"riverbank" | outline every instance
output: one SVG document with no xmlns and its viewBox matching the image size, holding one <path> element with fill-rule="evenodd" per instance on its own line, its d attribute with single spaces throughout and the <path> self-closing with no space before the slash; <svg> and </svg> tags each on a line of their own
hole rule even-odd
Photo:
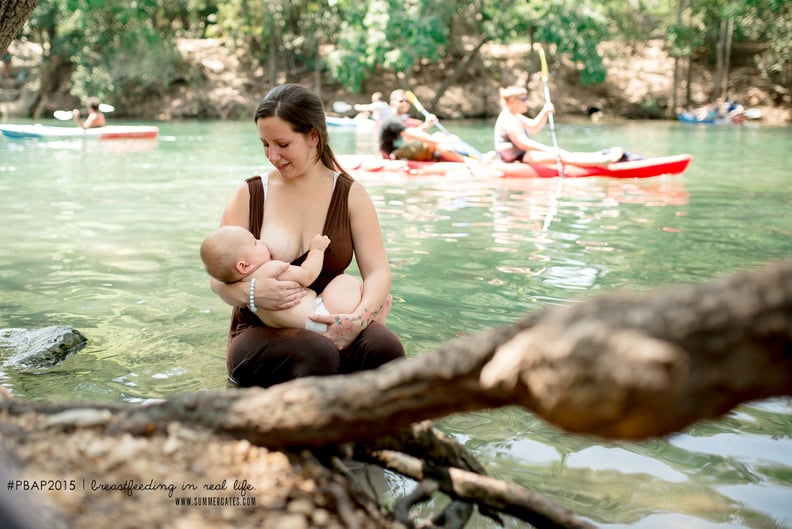
<svg viewBox="0 0 792 529">
<path fill-rule="evenodd" d="M 587 116 L 592 109 L 599 109 L 603 119 L 675 119 L 671 111 L 674 61 L 663 49 L 661 40 L 631 45 L 604 43 L 601 50 L 607 70 L 606 82 L 595 86 L 580 86 L 575 64 L 563 59 L 551 65 L 550 89 L 559 121 Z M 111 101 L 117 108 L 116 117 L 150 120 L 190 119 L 249 119 L 260 97 L 273 85 L 262 68 L 250 64 L 244 49 L 236 49 L 227 41 L 216 39 L 181 39 L 178 48 L 190 66 L 190 79 L 172 86 L 169 91 L 132 104 L 125 104 L 123 100 Z M 544 101 L 537 54 L 526 43 L 507 46 L 488 43 L 484 45 L 467 66 L 445 90 L 455 63 L 415 72 L 410 84 L 423 104 L 442 119 L 493 118 L 499 112 L 498 87 L 518 83 L 529 87 L 529 113 L 540 109 Z M 41 62 L 41 49 L 34 44 L 15 41 L 12 45 L 14 79 L 6 80 L 0 95 L 0 112 L 4 117 L 49 116 L 54 109 L 79 107 L 80 102 L 68 93 L 70 84 L 66 82 L 47 94 L 39 94 L 38 70 Z M 730 75 L 730 96 L 744 105 L 761 111 L 760 124 L 775 126 L 792 125 L 792 93 L 762 79 L 754 63 L 755 49 L 735 47 Z M 278 80 L 307 84 L 319 91 L 329 108 L 335 100 L 353 103 L 369 102 L 369 93 L 377 91 L 387 94 L 405 81 L 383 74 L 365 85 L 361 94 L 351 94 L 333 82 L 317 85 L 313 71 Z M 702 65 L 694 64 L 690 76 L 691 107 L 704 104 L 712 99 L 714 72 Z M 680 88 L 676 111 L 684 110 L 684 88 Z M 435 101 L 439 90 L 443 95 Z"/>
<path fill-rule="evenodd" d="M 46 527 L 57 529 L 85 529 L 99 527 L 129 528 L 150 527 L 181 529 L 307 528 L 311 527 L 377 529 L 394 526 L 384 514 L 364 510 L 351 482 L 323 465 L 309 452 L 272 451 L 247 441 L 220 436 L 173 421 L 166 434 L 138 437 L 127 434 L 113 435 L 101 427 L 109 414 L 106 410 L 85 408 L 48 414 L 31 409 L 24 411 L 25 403 L 15 403 L 4 389 L 0 387 L 0 473 L 10 485 L 0 500 L 0 521 L 4 527 L 19 529 Z"/>
<path fill-rule="evenodd" d="M 602 44 L 602 53 L 608 74 L 604 83 L 596 86 L 580 86 L 576 65 L 567 60 L 551 66 L 550 88 L 559 119 L 587 117 L 591 108 L 598 108 L 603 119 L 664 119 L 671 104 L 674 61 L 662 48 L 662 41 L 656 40 L 633 48 L 613 43 Z M 446 84 L 455 64 L 447 64 L 440 68 L 415 72 L 411 83 L 418 98 L 426 106 L 433 102 L 430 111 L 445 119 L 494 118 L 499 111 L 498 87 L 519 84 L 529 87 L 529 112 L 543 107 L 544 99 L 537 55 L 528 44 L 501 45 L 487 43 L 435 103 L 436 93 Z M 213 39 L 180 40 L 180 51 L 193 64 L 201 68 L 206 85 L 200 92 L 188 86 L 180 88 L 178 96 L 164 102 L 160 109 L 150 109 L 161 119 L 208 116 L 222 118 L 251 116 L 258 100 L 270 87 L 261 70 L 245 68 L 244 50 L 236 50 L 224 42 Z M 736 52 L 731 75 L 733 79 L 731 97 L 748 107 L 761 109 L 763 125 L 780 126 L 792 123 L 792 97 L 781 89 L 761 80 L 753 62 L 751 53 Z M 378 91 L 386 95 L 404 82 L 394 76 L 382 75 L 365 85 L 361 94 L 352 94 L 331 83 L 316 86 L 313 72 L 283 81 L 300 82 L 316 88 L 330 108 L 332 102 L 369 103 L 369 94 Z M 701 65 L 694 65 L 691 75 L 691 99 L 696 106 L 708 103 L 714 82 L 714 73 Z M 251 92 L 258 95 L 251 100 Z M 685 105 L 678 105 L 679 112 Z"/>
</svg>

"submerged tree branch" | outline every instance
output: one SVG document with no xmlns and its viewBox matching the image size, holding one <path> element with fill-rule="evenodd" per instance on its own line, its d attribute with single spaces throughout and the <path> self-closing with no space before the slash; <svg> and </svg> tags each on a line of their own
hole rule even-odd
<svg viewBox="0 0 792 529">
<path fill-rule="evenodd" d="M 785 261 L 772 266 L 699 285 L 638 294 L 615 293 L 564 307 L 554 307 L 531 314 L 512 325 L 451 341 L 420 357 L 394 362 L 373 371 L 344 376 L 300 379 L 267 389 L 251 388 L 237 391 L 183 395 L 146 406 L 129 407 L 113 416 L 112 425 L 116 430 L 143 433 L 164 429 L 171 420 L 200 424 L 215 431 L 245 438 L 268 447 L 315 446 L 378 438 L 420 421 L 462 412 L 516 404 L 569 431 L 615 438 L 637 439 L 671 434 L 701 419 L 715 418 L 742 402 L 792 393 L 792 261 Z"/>
<path fill-rule="evenodd" d="M 481 372 L 484 387 L 498 387 L 549 422 L 570 431 L 613 438 L 636 439 L 670 434 L 702 419 L 716 418 L 742 402 L 782 395 L 792 395 L 792 261 L 787 260 L 761 270 L 746 272 L 702 285 L 670 289 L 641 295 L 630 293 L 608 295 L 572 306 L 544 311 L 538 324 L 501 345 L 491 363 Z"/>
<path fill-rule="evenodd" d="M 537 311 L 509 326 L 451 341 L 420 357 L 394 362 L 374 371 L 343 376 L 299 379 L 267 389 L 253 388 L 217 393 L 205 392 L 176 396 L 165 401 L 141 406 L 105 406 L 115 412 L 109 420 L 111 430 L 145 434 L 164 430 L 171 421 L 191 423 L 269 447 L 316 446 L 373 439 L 398 431 L 414 423 L 455 413 L 518 404 L 554 424 L 573 432 L 618 438 L 636 439 L 671 434 L 699 420 L 716 417 L 744 401 L 792 394 L 792 259 L 701 285 L 637 294 L 611 294 L 572 305 Z M 65 409 L 63 405 L 16 403 L 2 406 L 41 407 Z M 82 408 L 102 408 L 94 404 Z"/>
<path fill-rule="evenodd" d="M 438 488 L 450 496 L 460 499 L 476 502 L 528 522 L 538 528 L 594 529 L 594 526 L 583 520 L 570 511 L 559 507 L 533 492 L 513 484 L 457 468 L 442 467 L 424 463 L 424 461 L 401 453 L 389 451 L 382 451 L 373 455 L 387 468 L 422 482 L 426 480 L 436 483 Z"/>
<path fill-rule="evenodd" d="M 585 521 L 524 489 L 487 477 L 480 464 L 452 440 L 441 437 L 422 421 L 459 412 L 516 404 L 569 431 L 616 438 L 638 439 L 669 434 L 702 419 L 714 418 L 745 401 L 792 394 L 792 260 L 699 285 L 638 294 L 617 293 L 567 306 L 536 311 L 511 325 L 447 343 L 420 357 L 391 363 L 375 371 L 344 376 L 300 379 L 270 388 L 182 395 L 147 405 L 60 404 L 23 402 L 0 397 L 0 412 L 48 414 L 47 428 L 102 428 L 106 433 L 161 434 L 174 422 L 203 427 L 219 435 L 243 438 L 268 448 L 331 447 L 354 441 L 352 456 L 363 454 L 417 480 L 429 480 L 457 501 L 477 504 L 486 516 L 497 517 L 497 512 L 511 514 L 540 527 L 589 527 Z"/>
</svg>

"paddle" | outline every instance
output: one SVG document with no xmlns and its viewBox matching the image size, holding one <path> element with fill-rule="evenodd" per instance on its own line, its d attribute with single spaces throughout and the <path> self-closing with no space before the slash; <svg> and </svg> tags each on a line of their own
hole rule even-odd
<svg viewBox="0 0 792 529">
<path fill-rule="evenodd" d="M 455 151 L 460 155 L 478 160 L 480 160 L 482 155 L 478 150 L 461 140 L 457 139 Z M 412 91 L 406 89 L 405 94 L 410 102 L 426 119 L 430 114 L 423 106 Z M 449 132 L 439 121 L 435 121 L 434 125 L 441 131 L 451 137 L 457 137 Z"/>
<path fill-rule="evenodd" d="M 560 154 L 554 121 L 553 113 L 551 111 L 548 115 L 548 122 L 550 129 L 554 147 L 556 150 L 556 160 L 558 175 L 563 178 L 563 166 Z M 541 75 L 543 83 L 545 100 L 547 104 L 551 103 L 548 81 L 549 77 L 549 72 L 543 48 L 539 45 L 539 53 L 542 71 Z"/>
<path fill-rule="evenodd" d="M 73 112 L 65 110 L 56 110 L 53 114 L 56 119 L 63 121 L 68 121 L 73 119 Z M 114 111 L 115 107 L 111 105 L 103 103 L 99 105 L 99 111 L 103 113 L 110 113 Z"/>
<path fill-rule="evenodd" d="M 339 114 L 344 114 L 349 111 L 352 110 L 353 106 L 345 101 L 337 101 L 332 104 L 333 111 Z"/>
</svg>

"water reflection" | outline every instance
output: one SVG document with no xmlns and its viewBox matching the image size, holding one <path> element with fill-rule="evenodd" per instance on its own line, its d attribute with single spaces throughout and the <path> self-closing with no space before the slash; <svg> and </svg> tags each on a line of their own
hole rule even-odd
<svg viewBox="0 0 792 529">
<path fill-rule="evenodd" d="M 78 140 L 46 141 L 42 142 L 37 148 L 53 149 L 62 153 L 74 152 L 85 153 L 89 153 L 95 155 L 113 155 L 136 152 L 148 152 L 157 148 L 159 144 L 158 139 L 128 139 L 100 140 Z"/>
<path fill-rule="evenodd" d="M 440 178 L 405 181 L 400 187 L 368 181 L 384 223 L 399 223 L 401 230 L 387 243 L 395 268 L 416 266 L 440 251 L 444 254 L 489 255 L 487 259 L 464 258 L 454 261 L 456 270 L 444 273 L 456 274 L 469 271 L 470 267 L 487 268 L 510 275 L 540 276 L 546 287 L 585 291 L 596 285 L 610 268 L 592 264 L 592 253 L 610 253 L 616 258 L 632 250 L 640 251 L 646 240 L 636 237 L 636 230 L 671 233 L 683 231 L 679 220 L 685 216 L 689 195 L 681 177 L 672 176 L 651 179 L 623 181 L 595 178 L 565 180 L 559 187 L 557 179 L 448 180 Z M 483 279 L 491 284 L 512 286 L 509 281 L 492 277 Z M 652 237 L 663 238 L 662 233 L 655 233 Z"/>
</svg>

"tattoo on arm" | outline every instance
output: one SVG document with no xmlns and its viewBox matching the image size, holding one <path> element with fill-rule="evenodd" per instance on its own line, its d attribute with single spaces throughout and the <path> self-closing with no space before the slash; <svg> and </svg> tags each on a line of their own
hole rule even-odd
<svg viewBox="0 0 792 529">
<path fill-rule="evenodd" d="M 342 327 L 354 327 L 356 320 L 359 327 L 366 328 L 376 317 L 380 313 L 384 306 L 382 303 L 374 312 L 370 311 L 366 308 L 364 308 L 360 316 L 356 318 L 352 318 L 348 316 L 343 316 L 336 315 L 334 318 L 335 325 Z"/>
</svg>

